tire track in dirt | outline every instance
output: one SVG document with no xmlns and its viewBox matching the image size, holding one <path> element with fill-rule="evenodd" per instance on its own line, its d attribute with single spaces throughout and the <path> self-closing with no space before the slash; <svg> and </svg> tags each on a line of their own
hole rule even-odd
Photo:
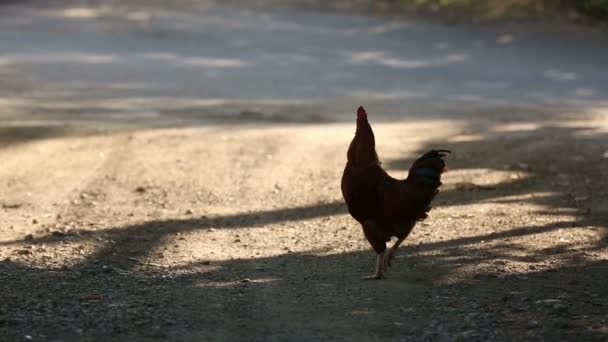
<svg viewBox="0 0 608 342">
<path fill-rule="evenodd" d="M 94 168 L 87 179 L 67 194 L 69 204 L 61 209 L 58 220 L 63 227 L 62 234 L 67 234 L 68 238 L 72 234 L 78 235 L 86 232 L 103 230 L 121 225 L 127 222 L 124 211 L 114 211 L 114 206 L 129 203 L 133 196 L 134 189 L 128 189 L 129 185 L 124 183 L 120 176 L 128 171 L 127 164 L 134 152 L 131 143 L 134 138 L 130 135 L 117 134 L 104 137 L 107 141 L 104 149 L 98 152 L 103 156 L 103 161 Z M 93 239 L 85 239 L 86 243 L 81 243 L 74 246 L 74 252 L 75 258 L 70 262 L 86 267 L 93 263 L 108 262 L 107 258 L 112 254 L 115 248 L 124 250 L 127 246 L 116 245 L 116 241 L 109 239 L 103 233 L 98 235 Z M 128 256 L 118 256 L 123 259 Z"/>
<path fill-rule="evenodd" d="M 105 153 L 103 138 L 95 137 L 81 140 L 64 138 L 26 143 L 13 148 L 0 150 L 0 157 L 3 161 L 3 166 L 0 170 L 0 178 L 3 184 L 2 200 L 21 207 L 10 211 L 0 211 L 7 215 L 1 220 L 15 226 L 14 234 L 37 227 L 52 226 L 57 225 L 56 216 L 64 211 L 65 205 L 70 206 L 68 199 L 93 177 L 95 177 L 95 169 L 105 162 L 97 153 Z M 96 145 L 95 152 L 91 153 L 88 145 Z M 36 212 L 37 216 L 32 216 L 27 213 L 32 211 Z M 29 218 L 28 222 L 24 223 L 22 218 Z M 33 224 L 33 220 L 39 222 Z"/>
</svg>

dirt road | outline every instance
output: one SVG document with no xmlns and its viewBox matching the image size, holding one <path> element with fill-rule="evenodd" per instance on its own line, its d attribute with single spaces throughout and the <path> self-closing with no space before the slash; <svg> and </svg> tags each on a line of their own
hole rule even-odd
<svg viewBox="0 0 608 342">
<path fill-rule="evenodd" d="M 0 340 L 127 340 L 310 341 L 597 340 L 607 339 L 608 211 L 608 143 L 606 40 L 601 31 L 548 24 L 507 26 L 448 26 L 300 9 L 222 5 L 201 1 L 179 7 L 171 2 L 152 6 L 107 7 L 59 0 L 45 5 L 22 3 L 0 6 L 0 283 Z M 405 244 L 385 282 L 361 281 L 373 268 L 374 256 L 357 225 L 346 213 L 338 188 L 347 146 L 354 132 L 354 110 L 360 103 L 368 107 L 383 165 L 394 175 L 403 176 L 416 155 L 434 147 L 453 149 L 444 187 L 428 220 L 418 226 Z"/>
</svg>

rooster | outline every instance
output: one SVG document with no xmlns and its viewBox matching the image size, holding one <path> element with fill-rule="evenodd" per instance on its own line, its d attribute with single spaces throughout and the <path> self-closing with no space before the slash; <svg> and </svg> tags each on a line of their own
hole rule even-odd
<svg viewBox="0 0 608 342">
<path fill-rule="evenodd" d="M 366 238 L 377 254 L 375 274 L 363 279 L 382 279 L 384 270 L 390 267 L 398 247 L 408 236 L 417 222 L 425 219 L 431 208 L 430 203 L 437 194 L 441 185 L 441 173 L 448 171 L 443 158 L 452 152 L 445 150 L 431 150 L 416 160 L 411 167 L 407 179 L 399 180 L 391 177 L 382 167 L 375 149 L 375 138 L 364 107 L 359 107 L 357 113 L 357 123 L 356 132 L 347 152 L 347 161 L 341 181 L 341 190 L 351 216 L 361 224 Z M 396 241 L 387 253 L 387 242 L 396 237 Z"/>
</svg>

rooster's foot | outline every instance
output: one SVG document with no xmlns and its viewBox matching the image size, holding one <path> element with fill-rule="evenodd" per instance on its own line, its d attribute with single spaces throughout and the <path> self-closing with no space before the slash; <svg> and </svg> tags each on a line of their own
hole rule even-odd
<svg viewBox="0 0 608 342">
<path fill-rule="evenodd" d="M 376 274 L 375 275 L 364 277 L 363 280 L 379 280 L 384 279 L 384 276 L 380 274 L 381 275 Z"/>
<path fill-rule="evenodd" d="M 365 280 L 378 280 L 383 278 L 383 268 L 384 252 L 377 254 L 376 265 L 376 270 L 374 275 L 363 278 Z"/>
<path fill-rule="evenodd" d="M 390 248 L 383 261 L 383 265 L 384 269 L 387 269 L 392 266 L 392 261 L 396 253 L 396 250 L 392 248 Z"/>
</svg>

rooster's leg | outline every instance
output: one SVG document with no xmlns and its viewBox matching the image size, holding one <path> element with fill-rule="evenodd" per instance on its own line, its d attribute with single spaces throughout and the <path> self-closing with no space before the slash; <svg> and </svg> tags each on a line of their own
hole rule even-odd
<svg viewBox="0 0 608 342">
<path fill-rule="evenodd" d="M 384 260 L 384 268 L 389 268 L 392 264 L 392 259 L 393 259 L 400 244 L 404 241 L 406 237 L 401 237 L 394 243 L 392 247 L 390 247 L 385 259 Z"/>
<path fill-rule="evenodd" d="M 384 256 L 385 252 L 383 252 L 377 255 L 376 268 L 375 274 L 364 278 L 366 280 L 377 280 L 382 279 L 383 270 L 384 262 L 383 264 Z"/>
</svg>

